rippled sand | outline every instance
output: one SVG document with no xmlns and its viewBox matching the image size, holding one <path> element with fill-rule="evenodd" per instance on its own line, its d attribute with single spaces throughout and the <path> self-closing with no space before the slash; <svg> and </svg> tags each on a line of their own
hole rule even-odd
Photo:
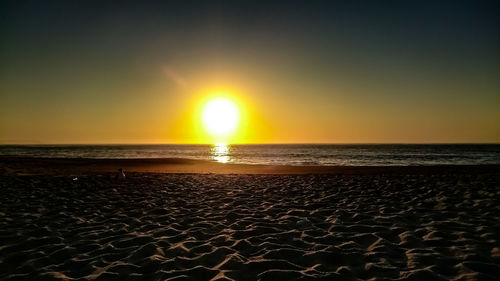
<svg viewBox="0 0 500 281">
<path fill-rule="evenodd" d="M 224 175 L 128 173 L 128 178 L 122 182 L 113 181 L 111 174 L 79 176 L 77 181 L 68 176 L 0 176 L 0 280 L 282 280 L 306 279 L 345 280 L 498 280 L 500 273 L 500 174 L 368 175 Z"/>
</svg>

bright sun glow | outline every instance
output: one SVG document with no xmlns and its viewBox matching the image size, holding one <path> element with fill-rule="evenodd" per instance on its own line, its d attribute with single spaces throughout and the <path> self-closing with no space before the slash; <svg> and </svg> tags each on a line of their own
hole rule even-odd
<svg viewBox="0 0 500 281">
<path fill-rule="evenodd" d="M 229 100 L 224 98 L 217 98 L 207 102 L 204 107 L 202 113 L 202 119 L 203 125 L 205 129 L 211 136 L 216 137 L 227 137 L 234 133 L 237 128 L 239 120 L 239 110 L 236 104 Z"/>
</svg>

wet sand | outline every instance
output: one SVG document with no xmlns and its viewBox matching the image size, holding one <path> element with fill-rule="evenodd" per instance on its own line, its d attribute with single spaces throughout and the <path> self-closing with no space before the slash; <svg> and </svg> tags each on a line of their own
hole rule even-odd
<svg viewBox="0 0 500 281">
<path fill-rule="evenodd" d="M 500 273 L 500 174 L 497 166 L 423 167 L 385 168 L 381 167 L 333 167 L 323 170 L 312 167 L 271 167 L 276 174 L 270 173 L 267 166 L 230 168 L 234 166 L 199 162 L 164 163 L 132 164 L 116 160 L 65 160 L 13 158 L 0 158 L 0 280 L 9 280 L 498 280 Z M 126 180 L 116 181 L 113 176 L 117 165 L 128 170 Z M 210 165 L 199 169 L 204 173 L 192 173 L 195 165 Z M 162 173 L 153 173 L 153 168 L 161 169 Z"/>
<path fill-rule="evenodd" d="M 76 158 L 72 159 L 56 158 L 41 158 L 0 156 L 0 172 L 22 175 L 42 174 L 61 175 L 71 175 L 92 174 L 110 172 L 116 172 L 119 167 L 127 171 L 154 173 L 192 173 L 241 174 L 380 174 L 385 173 L 402 174 L 465 173 L 500 173 L 500 165 L 450 165 L 428 166 L 304 166 L 270 165 L 227 164 L 208 161 L 176 158 L 144 159 L 94 159 Z"/>
</svg>

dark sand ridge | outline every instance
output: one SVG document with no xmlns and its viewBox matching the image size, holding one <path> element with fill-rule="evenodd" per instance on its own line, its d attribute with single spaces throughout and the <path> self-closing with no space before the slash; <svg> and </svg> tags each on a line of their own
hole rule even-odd
<svg viewBox="0 0 500 281">
<path fill-rule="evenodd" d="M 266 174 L 181 174 L 129 172 L 125 181 L 114 181 L 113 176 L 118 166 L 131 170 L 156 168 L 169 173 L 174 165 L 186 166 L 176 171 L 193 172 L 200 164 L 186 164 L 185 160 L 97 160 L 59 160 L 24 158 L 2 158 L 0 171 L 0 280 L 341 280 L 498 280 L 500 272 L 500 173 L 497 166 L 421 167 L 398 168 L 332 167 L 329 174 L 290 175 Z M 218 169 L 210 170 L 204 165 L 204 172 L 234 172 L 229 164 L 201 163 Z M 309 167 L 297 170 L 281 167 L 281 172 L 318 171 Z M 72 172 L 79 172 L 78 180 L 73 180 Z"/>
<path fill-rule="evenodd" d="M 99 159 L 77 158 L 72 159 L 62 158 L 43 158 L 21 157 L 0 156 L 0 170 L 8 173 L 25 174 L 87 174 L 109 172 L 116 172 L 119 167 L 127 171 L 138 172 L 167 173 L 206 173 L 229 174 L 377 174 L 381 173 L 426 174 L 451 172 L 456 173 L 491 173 L 500 172 L 500 165 L 449 165 L 427 166 L 307 166 L 272 165 L 226 164 L 208 161 L 176 158 L 144 159 Z"/>
</svg>

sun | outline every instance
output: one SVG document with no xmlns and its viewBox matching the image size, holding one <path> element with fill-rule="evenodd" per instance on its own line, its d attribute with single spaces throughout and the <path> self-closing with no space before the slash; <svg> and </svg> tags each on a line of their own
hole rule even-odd
<svg viewBox="0 0 500 281">
<path fill-rule="evenodd" d="M 238 107 L 235 103 L 228 99 L 224 98 L 216 98 L 207 102 L 204 106 L 202 112 L 202 122 L 205 129 L 212 137 L 228 137 L 232 135 L 236 130 L 239 122 L 239 111 Z"/>
</svg>

